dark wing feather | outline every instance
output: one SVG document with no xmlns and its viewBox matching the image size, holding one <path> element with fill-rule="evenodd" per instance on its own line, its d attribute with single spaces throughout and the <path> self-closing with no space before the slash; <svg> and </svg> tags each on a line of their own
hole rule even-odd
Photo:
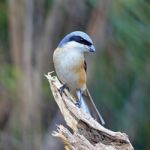
<svg viewBox="0 0 150 150">
<path fill-rule="evenodd" d="M 87 64 L 85 60 L 84 61 L 84 68 L 87 73 Z"/>
</svg>

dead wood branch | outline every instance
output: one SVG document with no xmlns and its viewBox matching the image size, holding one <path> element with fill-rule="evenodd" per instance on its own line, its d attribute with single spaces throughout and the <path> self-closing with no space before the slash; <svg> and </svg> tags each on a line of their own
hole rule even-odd
<svg viewBox="0 0 150 150">
<path fill-rule="evenodd" d="M 65 126 L 59 125 L 57 131 L 54 131 L 52 135 L 60 138 L 64 141 L 65 147 L 66 150 L 118 150 L 133 150 L 133 148 L 129 140 L 127 135 L 124 133 L 118 132 L 114 132 L 103 127 L 88 114 L 85 113 L 79 108 L 74 104 L 74 100 L 70 93 L 66 90 L 64 92 L 61 97 L 59 90 L 59 89 L 62 85 L 59 81 L 56 76 L 51 76 L 51 72 L 46 76 L 50 84 L 50 87 L 53 94 L 55 100 L 68 126 L 72 129 L 72 134 L 67 128 L 63 127 Z"/>
</svg>

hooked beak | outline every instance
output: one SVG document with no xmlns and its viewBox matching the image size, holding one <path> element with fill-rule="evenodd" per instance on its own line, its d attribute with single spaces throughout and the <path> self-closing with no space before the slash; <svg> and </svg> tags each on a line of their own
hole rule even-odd
<svg viewBox="0 0 150 150">
<path fill-rule="evenodd" d="M 94 46 L 92 44 L 89 48 L 90 53 L 91 52 L 95 52 L 96 50 Z"/>
</svg>

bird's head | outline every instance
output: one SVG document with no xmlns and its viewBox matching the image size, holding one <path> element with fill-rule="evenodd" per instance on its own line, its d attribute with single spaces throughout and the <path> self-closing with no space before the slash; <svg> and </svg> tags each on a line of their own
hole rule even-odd
<svg viewBox="0 0 150 150">
<path fill-rule="evenodd" d="M 72 32 L 65 36 L 60 42 L 58 46 L 59 47 L 61 48 L 66 47 L 73 49 L 76 49 L 80 51 L 81 52 L 95 52 L 95 48 L 91 39 L 87 34 L 81 31 L 75 31 L 73 32 Z"/>
</svg>

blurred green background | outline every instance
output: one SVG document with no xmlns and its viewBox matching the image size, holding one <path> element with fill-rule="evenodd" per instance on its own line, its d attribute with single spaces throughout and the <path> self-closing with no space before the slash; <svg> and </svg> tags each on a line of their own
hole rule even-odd
<svg viewBox="0 0 150 150">
<path fill-rule="evenodd" d="M 37 0 L 0 0 L 0 149 L 5 150 L 29 150 L 33 149 L 52 150 L 59 150 L 63 149 L 62 143 L 57 139 L 51 136 L 51 132 L 56 129 L 56 125 L 64 122 L 62 117 L 54 101 L 47 81 L 44 75 L 48 72 L 54 70 L 52 59 L 53 50 L 57 47 L 58 42 L 68 33 L 75 30 L 79 30 L 87 32 L 92 38 L 97 51 L 94 55 L 87 56 L 88 68 L 88 86 L 94 100 L 106 122 L 106 127 L 112 130 L 124 132 L 128 135 L 133 145 L 136 150 L 150 150 L 150 99 L 150 8 L 150 1 L 146 0 L 117 0 L 113 1 L 109 0 Z"/>
</svg>

